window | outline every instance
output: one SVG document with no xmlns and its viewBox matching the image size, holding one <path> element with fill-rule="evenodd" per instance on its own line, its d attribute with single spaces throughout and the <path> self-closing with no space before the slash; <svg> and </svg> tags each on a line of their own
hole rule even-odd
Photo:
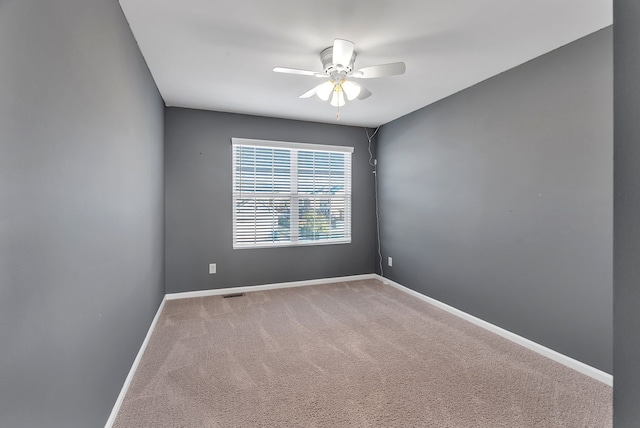
<svg viewBox="0 0 640 428">
<path fill-rule="evenodd" d="M 354 148 L 346 147 L 233 138 L 233 248 L 247 248 L 344 243 L 351 243 L 351 154 Z"/>
</svg>

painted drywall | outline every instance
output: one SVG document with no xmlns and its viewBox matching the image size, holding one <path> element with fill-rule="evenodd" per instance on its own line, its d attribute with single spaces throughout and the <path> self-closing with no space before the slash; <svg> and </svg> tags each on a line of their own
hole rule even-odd
<svg viewBox="0 0 640 428">
<path fill-rule="evenodd" d="M 636 428 L 640 419 L 640 261 L 640 193 L 637 188 L 640 181 L 640 53 L 637 46 L 640 35 L 640 4 L 635 0 L 614 0 L 614 146 L 614 355 L 614 427 L 619 428 Z"/>
<path fill-rule="evenodd" d="M 165 113 L 165 184 L 166 242 L 165 257 L 167 293 L 293 281 L 369 273 L 374 272 L 374 209 L 372 168 L 369 164 L 368 141 L 364 128 L 352 127 L 178 108 L 168 108 Z M 348 244 L 260 249 L 232 249 L 232 150 L 231 141 L 232 137 L 349 146 L 354 147 L 352 170 L 352 242 Z M 209 274 L 209 263 L 217 263 L 217 274 Z"/>
<path fill-rule="evenodd" d="M 609 27 L 386 125 L 380 131 L 378 141 L 382 246 L 385 276 L 415 290 L 611 374 L 612 370 L 612 121 L 612 31 Z M 393 267 L 385 266 L 388 256 L 393 257 Z"/>
<path fill-rule="evenodd" d="M 163 295 L 163 118 L 164 106 L 116 0 L 57 0 L 52 3 L 32 0 L 2 0 L 0 8 L 0 427 L 97 427 L 104 426 Z"/>
</svg>

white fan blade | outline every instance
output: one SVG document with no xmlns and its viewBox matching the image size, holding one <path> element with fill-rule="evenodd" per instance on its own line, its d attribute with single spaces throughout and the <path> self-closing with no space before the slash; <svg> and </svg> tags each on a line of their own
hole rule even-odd
<svg viewBox="0 0 640 428">
<path fill-rule="evenodd" d="M 333 44 L 332 59 L 334 66 L 341 65 L 346 67 L 350 62 L 353 55 L 354 47 L 354 43 L 346 40 L 340 39 L 335 39 Z"/>
<path fill-rule="evenodd" d="M 315 87 L 310 90 L 299 96 L 299 98 L 308 98 L 316 94 L 316 89 Z"/>
<path fill-rule="evenodd" d="M 372 94 L 368 89 L 361 85 L 360 86 L 361 90 L 357 98 L 359 100 L 363 100 L 367 98 L 372 95 Z"/>
<path fill-rule="evenodd" d="M 392 63 L 372 66 L 363 68 L 350 74 L 351 77 L 360 78 L 374 78 L 391 76 L 403 74 L 406 70 L 406 65 L 402 62 L 398 62 L 396 63 Z"/>
<path fill-rule="evenodd" d="M 273 70 L 274 72 L 290 74 L 305 75 L 310 76 L 314 76 L 319 73 L 317 72 L 306 70 L 298 69 L 282 67 L 275 67 Z"/>
</svg>

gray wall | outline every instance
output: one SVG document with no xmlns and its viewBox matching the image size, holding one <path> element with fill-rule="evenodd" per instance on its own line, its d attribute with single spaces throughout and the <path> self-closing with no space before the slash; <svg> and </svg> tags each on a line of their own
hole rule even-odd
<svg viewBox="0 0 640 428">
<path fill-rule="evenodd" d="M 611 374 L 612 368 L 612 29 L 607 28 L 388 124 L 379 132 L 378 149 L 383 259 L 393 256 L 393 268 L 385 267 L 384 275 L 402 284 Z"/>
<path fill-rule="evenodd" d="M 165 113 L 165 184 L 166 242 L 165 253 L 167 293 L 332 277 L 374 272 L 374 221 L 373 174 L 368 162 L 367 139 L 364 129 L 352 127 L 169 107 Z M 352 244 L 262 249 L 232 249 L 232 196 L 231 137 L 353 146 L 353 201 Z M 217 263 L 217 274 L 209 275 L 208 263 Z"/>
<path fill-rule="evenodd" d="M 163 152 L 163 104 L 116 0 L 3 0 L 0 4 L 0 427 L 101 427 L 105 423 L 163 295 Z"/>
<path fill-rule="evenodd" d="M 614 163 L 615 167 L 614 182 L 614 347 L 614 427 L 619 428 L 636 428 L 640 419 L 640 230 L 640 193 L 638 189 L 640 178 L 640 53 L 637 46 L 640 35 L 640 3 L 636 0 L 614 0 L 614 111 L 615 115 L 614 132 Z"/>
</svg>

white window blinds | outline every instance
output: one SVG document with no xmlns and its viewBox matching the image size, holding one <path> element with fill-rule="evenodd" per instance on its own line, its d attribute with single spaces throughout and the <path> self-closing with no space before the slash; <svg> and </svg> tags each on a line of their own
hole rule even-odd
<svg viewBox="0 0 640 428">
<path fill-rule="evenodd" d="M 233 138 L 233 248 L 246 248 L 339 243 L 351 242 L 351 155 L 353 151 L 352 147 L 333 146 Z"/>
</svg>

